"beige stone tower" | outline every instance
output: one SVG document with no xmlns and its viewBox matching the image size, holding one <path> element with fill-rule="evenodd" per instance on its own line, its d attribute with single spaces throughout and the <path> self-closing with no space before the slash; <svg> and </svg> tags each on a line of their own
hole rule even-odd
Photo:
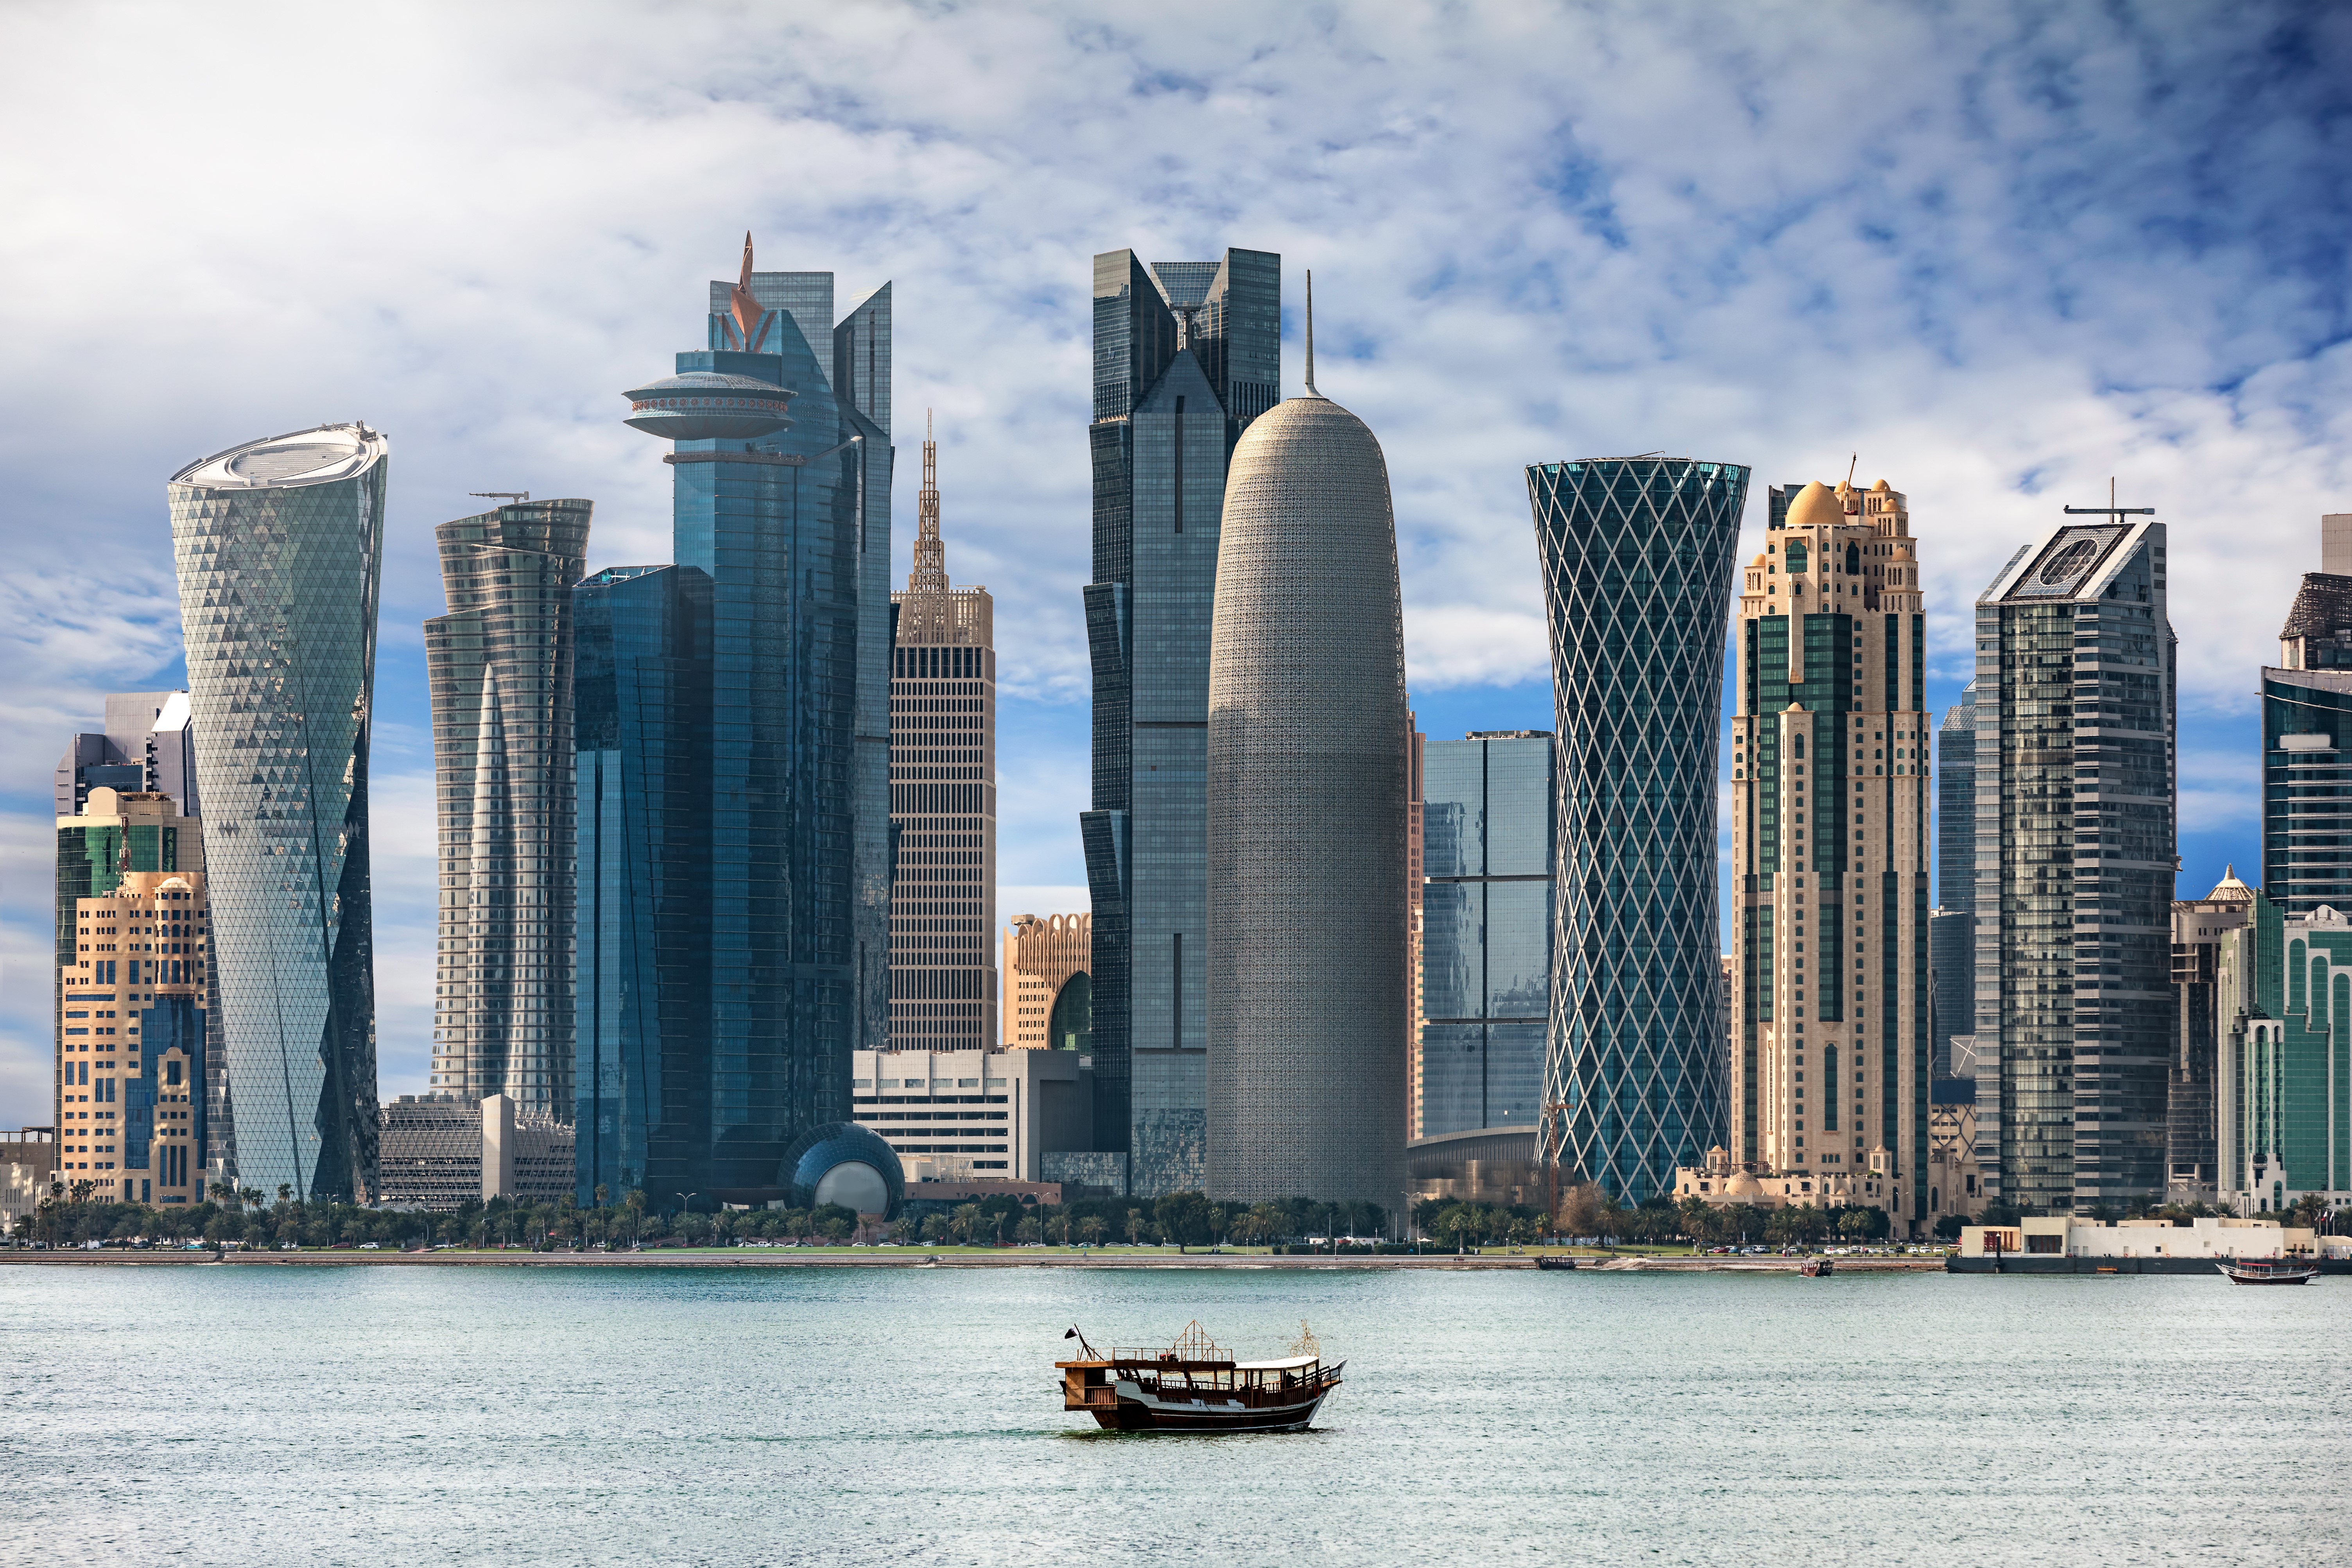
<svg viewBox="0 0 2352 1568">
<path fill-rule="evenodd" d="M 994 683 L 992 599 L 983 586 L 952 590 L 945 569 L 934 443 L 928 417 L 913 569 L 906 592 L 891 595 L 898 619 L 891 677 L 891 822 L 897 843 L 891 910 L 890 1038 L 893 1048 L 945 1051 L 994 1048 L 999 999 L 992 949 L 995 926 Z"/>
<path fill-rule="evenodd" d="M 1736 628 L 1741 682 L 1732 736 L 1735 884 L 1730 1158 L 1751 1173 L 1830 1179 L 1822 1192 L 1883 1205 L 1903 1235 L 1927 1220 L 1928 781 L 1922 592 L 1905 497 L 1882 480 L 1865 493 L 1846 483 L 1773 489 L 1766 549 L 1746 567 Z"/>
<path fill-rule="evenodd" d="M 1038 916 L 1025 913 L 1013 917 L 1003 939 L 1005 996 L 1003 1038 L 1006 1048 L 1068 1048 L 1091 1051 L 1093 966 L 1090 914 Z"/>
</svg>

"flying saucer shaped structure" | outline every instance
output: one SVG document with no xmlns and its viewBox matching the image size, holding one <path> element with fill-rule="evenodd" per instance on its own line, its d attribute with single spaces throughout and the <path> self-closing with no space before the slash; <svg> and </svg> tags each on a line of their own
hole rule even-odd
<svg viewBox="0 0 2352 1568">
<path fill-rule="evenodd" d="M 790 427 L 791 390 L 751 376 L 710 371 L 687 371 L 627 392 L 633 408 L 626 425 L 666 440 L 681 441 L 709 439 L 752 439 Z"/>
</svg>

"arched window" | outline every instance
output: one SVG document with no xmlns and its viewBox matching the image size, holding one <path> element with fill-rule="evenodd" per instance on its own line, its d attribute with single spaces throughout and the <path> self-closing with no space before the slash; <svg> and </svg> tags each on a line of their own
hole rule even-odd
<svg viewBox="0 0 2352 1568">
<path fill-rule="evenodd" d="M 1857 545 L 1849 544 L 1846 552 L 1844 571 L 1848 575 L 1860 575 L 1860 552 Z"/>
<path fill-rule="evenodd" d="M 1808 553 L 1803 543 L 1791 540 L 1787 546 L 1785 554 L 1788 569 L 1793 574 L 1802 573 L 1807 570 Z"/>
</svg>

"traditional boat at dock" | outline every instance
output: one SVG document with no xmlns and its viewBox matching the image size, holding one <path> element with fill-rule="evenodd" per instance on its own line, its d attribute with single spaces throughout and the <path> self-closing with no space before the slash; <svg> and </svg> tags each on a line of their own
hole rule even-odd
<svg viewBox="0 0 2352 1568">
<path fill-rule="evenodd" d="M 1340 1384 L 1344 1363 L 1324 1363 L 1318 1343 L 1306 1324 L 1289 1356 L 1262 1361 L 1238 1361 L 1193 1321 L 1170 1347 L 1113 1348 L 1107 1355 L 1096 1351 L 1075 1326 L 1064 1337 L 1078 1341 L 1083 1359 L 1059 1362 L 1066 1411 L 1086 1411 L 1104 1428 L 1124 1431 L 1226 1432 L 1304 1430 L 1309 1426 L 1324 1399 Z"/>
<path fill-rule="evenodd" d="M 2246 1285 L 2307 1283 L 2321 1271 L 2314 1260 L 2299 1258 L 2242 1258 L 2217 1262 L 2217 1266 L 2233 1283 Z"/>
</svg>

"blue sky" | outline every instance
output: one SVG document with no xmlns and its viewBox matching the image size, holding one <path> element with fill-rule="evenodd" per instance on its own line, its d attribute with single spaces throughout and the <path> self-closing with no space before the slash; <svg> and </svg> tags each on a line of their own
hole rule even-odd
<svg viewBox="0 0 2352 1568">
<path fill-rule="evenodd" d="M 0 437 L 0 1126 L 47 1117 L 51 772 L 65 734 L 95 721 L 103 692 L 173 682 L 179 638 L 163 485 L 186 461 L 258 435 L 362 416 L 394 440 L 374 788 L 383 1089 L 423 1082 L 432 984 L 430 759 L 419 623 L 441 609 L 430 530 L 491 489 L 594 499 L 593 564 L 667 558 L 667 476 L 656 444 L 619 425 L 622 391 L 700 340 L 705 280 L 730 273 L 748 226 L 765 267 L 835 270 L 840 297 L 895 281 L 902 571 L 921 410 L 938 410 L 949 570 L 997 595 L 1003 706 L 1002 910 L 1069 908 L 1083 893 L 1074 821 L 1085 795 L 1088 258 L 1127 245 L 1156 259 L 1210 258 L 1230 243 L 1284 254 L 1293 384 L 1302 269 L 1318 273 L 1320 384 L 1382 438 L 1395 486 L 1412 696 L 1431 734 L 1549 723 L 1544 640 L 1522 468 L 1540 460 L 1661 449 L 1753 466 L 1752 529 L 1766 483 L 1859 473 L 1907 492 L 1926 567 L 1940 708 L 1968 674 L 1968 604 L 2017 544 L 2108 483 L 2170 525 L 2181 673 L 2183 889 L 2255 862 L 2253 687 L 2325 510 L 2352 510 L 2346 199 L 2352 12 L 2311 5 L 1237 5 L 1168 7 L 992 5 L 9 7 L 0 18 L 0 331 L 10 349 Z"/>
</svg>

